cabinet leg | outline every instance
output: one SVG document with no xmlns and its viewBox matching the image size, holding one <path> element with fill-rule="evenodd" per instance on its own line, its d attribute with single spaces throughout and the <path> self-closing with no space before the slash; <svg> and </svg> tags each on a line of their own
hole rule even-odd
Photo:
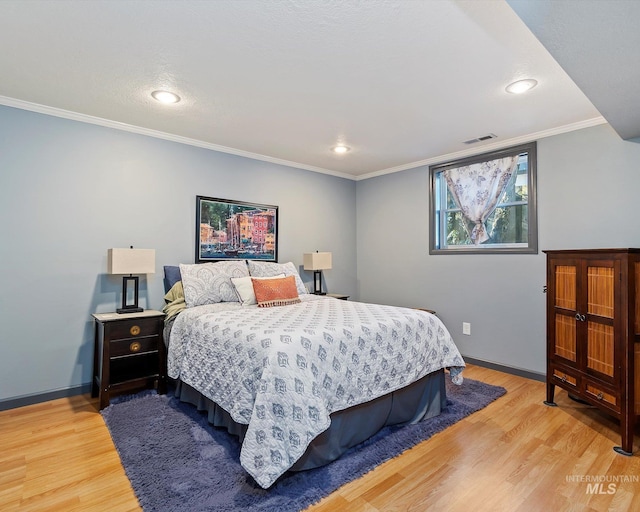
<svg viewBox="0 0 640 512">
<path fill-rule="evenodd" d="M 91 397 L 96 398 L 99 394 L 99 387 L 98 378 L 100 374 L 100 365 L 99 352 L 100 348 L 99 343 L 99 333 L 98 322 L 94 322 L 94 346 L 93 363 L 92 376 Z"/>
<path fill-rule="evenodd" d="M 158 394 L 166 394 L 167 392 L 167 381 L 166 377 L 159 377 L 158 379 L 157 390 Z"/>
<path fill-rule="evenodd" d="M 100 401 L 99 408 L 101 410 L 105 408 L 110 405 L 110 395 L 109 391 L 105 389 L 100 394 L 99 403 Z"/>
<path fill-rule="evenodd" d="M 613 449 L 616 453 L 627 456 L 632 456 L 632 452 L 624 450 L 623 447 L 619 446 L 614 446 Z"/>
<path fill-rule="evenodd" d="M 632 416 L 628 414 L 624 415 L 621 419 L 621 446 L 614 446 L 614 451 L 620 454 L 627 456 L 631 456 L 633 452 L 634 428 L 634 423 L 632 420 Z"/>
<path fill-rule="evenodd" d="M 557 407 L 557 405 L 554 401 L 554 399 L 555 385 L 549 382 L 547 384 L 547 398 L 543 403 L 548 406 L 555 407 Z"/>
<path fill-rule="evenodd" d="M 91 397 L 93 398 L 98 397 L 99 393 L 99 387 L 97 381 L 97 377 L 96 379 L 95 375 L 92 381 L 91 392 Z"/>
</svg>

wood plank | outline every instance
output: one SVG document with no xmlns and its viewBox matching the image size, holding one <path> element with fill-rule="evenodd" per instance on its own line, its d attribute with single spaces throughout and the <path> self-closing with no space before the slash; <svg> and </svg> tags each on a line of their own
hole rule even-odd
<svg viewBox="0 0 640 512">
<path fill-rule="evenodd" d="M 446 510 L 451 511 L 519 511 L 568 510 L 583 511 L 640 509 L 640 482 L 617 482 L 614 494 L 587 494 L 587 482 L 573 481 L 570 478 L 640 476 L 640 456 L 625 457 L 617 454 L 611 448 L 620 442 L 617 422 L 596 409 L 570 400 L 564 391 L 556 391 L 557 408 L 544 406 L 545 388 L 543 383 L 476 366 L 469 366 L 464 373 L 466 377 L 506 387 L 507 395 L 398 457 L 383 464 L 361 478 L 346 485 L 308 510 L 312 512 L 343 510 L 354 512 Z M 0 412 L 0 509 L 4 511 L 104 511 L 107 503 L 109 511 L 130 512 L 141 510 L 98 409 L 98 400 L 84 395 Z"/>
</svg>

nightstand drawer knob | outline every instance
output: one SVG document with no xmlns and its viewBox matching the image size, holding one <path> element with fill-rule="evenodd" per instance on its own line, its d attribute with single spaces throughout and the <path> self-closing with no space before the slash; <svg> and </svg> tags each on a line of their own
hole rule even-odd
<svg viewBox="0 0 640 512">
<path fill-rule="evenodd" d="M 130 328 L 130 333 L 132 336 L 136 336 L 140 334 L 141 330 L 139 326 L 137 325 L 135 325 Z"/>
<path fill-rule="evenodd" d="M 141 345 L 140 343 L 136 341 L 137 342 L 132 342 L 129 347 L 131 352 L 137 352 L 141 349 Z"/>
</svg>

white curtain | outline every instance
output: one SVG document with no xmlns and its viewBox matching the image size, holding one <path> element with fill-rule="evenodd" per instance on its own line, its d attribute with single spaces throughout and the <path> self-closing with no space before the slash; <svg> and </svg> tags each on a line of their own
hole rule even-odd
<svg viewBox="0 0 640 512">
<path fill-rule="evenodd" d="M 469 235 L 473 243 L 477 245 L 489 240 L 485 224 L 486 220 L 495 209 L 499 199 L 507 185 L 516 167 L 518 156 L 513 156 L 446 170 L 443 173 L 449 190 L 464 216 L 473 226 Z"/>
</svg>

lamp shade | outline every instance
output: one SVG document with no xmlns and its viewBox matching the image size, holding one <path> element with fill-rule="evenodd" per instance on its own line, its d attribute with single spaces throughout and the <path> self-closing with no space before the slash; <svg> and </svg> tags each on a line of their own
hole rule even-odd
<svg viewBox="0 0 640 512">
<path fill-rule="evenodd" d="M 303 266 L 304 270 L 324 270 L 332 268 L 332 252 L 316 252 L 314 253 L 305 253 L 303 256 Z"/>
<path fill-rule="evenodd" d="M 116 248 L 108 249 L 108 274 L 151 274 L 155 273 L 155 249 L 150 249 Z"/>
</svg>

